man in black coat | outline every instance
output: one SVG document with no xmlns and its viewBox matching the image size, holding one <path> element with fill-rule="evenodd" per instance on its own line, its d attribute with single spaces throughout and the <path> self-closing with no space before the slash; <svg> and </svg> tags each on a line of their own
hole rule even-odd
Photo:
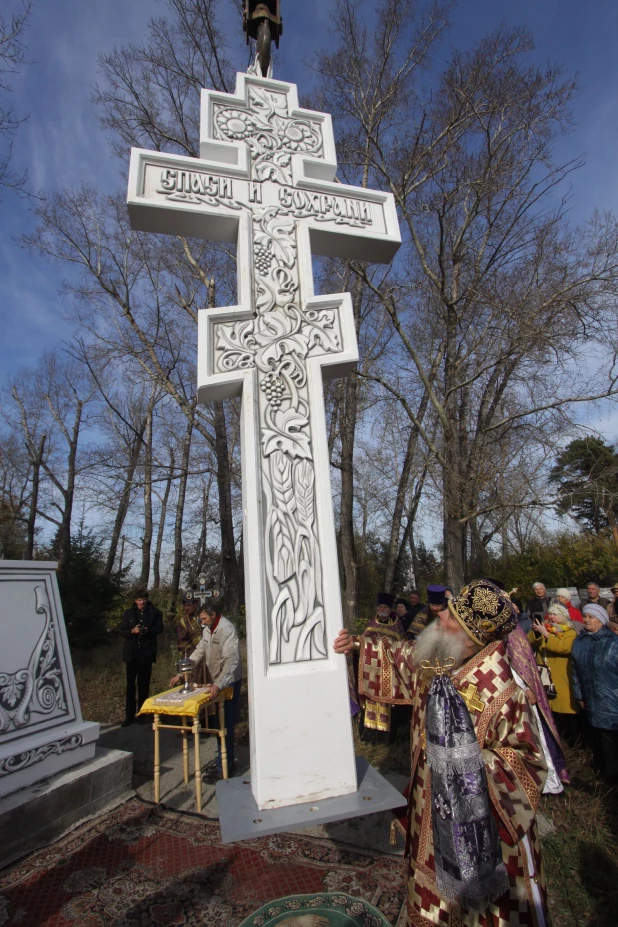
<svg viewBox="0 0 618 927">
<path fill-rule="evenodd" d="M 126 714 L 122 726 L 128 726 L 134 722 L 135 716 L 144 702 L 148 698 L 152 668 L 157 656 L 157 636 L 163 632 L 162 614 L 149 600 L 148 590 L 141 589 L 136 592 L 133 605 L 124 612 L 120 633 L 125 639 L 122 658 L 126 666 Z"/>
<path fill-rule="evenodd" d="M 545 585 L 540 582 L 535 582 L 532 587 L 534 593 L 534 597 L 528 600 L 526 606 L 526 616 L 529 623 L 524 623 L 523 615 L 520 619 L 520 623 L 527 634 L 530 629 L 533 619 L 538 617 L 542 624 L 548 612 L 548 610 L 551 600 L 547 594 Z"/>
</svg>

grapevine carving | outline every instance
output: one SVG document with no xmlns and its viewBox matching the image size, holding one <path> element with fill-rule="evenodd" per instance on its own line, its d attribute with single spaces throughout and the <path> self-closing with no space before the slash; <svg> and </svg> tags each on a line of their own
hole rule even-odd
<svg viewBox="0 0 618 927">
<path fill-rule="evenodd" d="M 269 625 L 269 662 L 275 664 L 321 659 L 327 656 L 322 579 L 316 517 L 315 480 L 309 412 L 307 361 L 309 357 L 342 351 L 342 341 L 336 310 L 301 308 L 298 268 L 297 222 L 294 210 L 251 204 L 252 214 L 255 318 L 234 323 L 219 323 L 215 331 L 215 373 L 255 367 L 258 381 L 261 446 L 261 469 Z M 245 141 L 251 153 L 251 180 L 291 185 L 291 154 L 301 151 L 316 157 L 324 156 L 320 123 L 289 116 L 287 95 L 250 86 L 249 111 L 219 107 L 214 112 L 214 137 L 231 141 Z"/>
<path fill-rule="evenodd" d="M 45 615 L 44 628 L 31 655 L 28 666 L 12 674 L 0 672 L 0 733 L 21 728 L 30 724 L 32 712 L 44 716 L 57 715 L 67 711 L 66 701 L 50 608 L 44 588 L 37 585 L 35 589 L 36 605 L 36 613 Z"/>
</svg>

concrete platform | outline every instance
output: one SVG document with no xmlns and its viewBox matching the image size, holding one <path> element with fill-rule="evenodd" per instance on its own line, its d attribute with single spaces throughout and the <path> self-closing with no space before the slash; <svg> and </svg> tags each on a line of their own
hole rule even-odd
<svg viewBox="0 0 618 927">
<path fill-rule="evenodd" d="M 29 853 L 56 840 L 76 825 L 123 802 L 134 794 L 132 787 L 132 754 L 121 751 L 97 747 L 94 758 L 84 763 L 0 799 L 0 868 Z"/>
<path fill-rule="evenodd" d="M 217 783 L 216 790 L 222 839 L 223 844 L 235 842 L 240 840 L 309 827 L 315 824 L 324 825 L 352 818 L 364 817 L 370 809 L 375 812 L 383 812 L 405 805 L 405 797 L 362 757 L 356 757 L 358 790 L 351 794 L 271 809 L 258 809 L 251 790 L 248 777 L 238 777 Z"/>
<path fill-rule="evenodd" d="M 396 845 L 390 845 L 390 828 L 392 817 L 390 809 L 369 814 L 365 811 L 364 816 L 320 824 L 311 812 L 310 826 L 304 827 L 290 823 L 285 832 L 304 834 L 369 851 L 402 856 L 405 843 L 398 835 Z M 103 725 L 99 743 L 108 747 L 129 751 L 134 754 L 133 775 L 133 786 L 140 798 L 153 802 L 153 735 L 151 723 L 123 728 L 116 725 Z M 193 771 L 193 748 L 190 744 L 190 780 L 188 786 L 183 783 L 181 739 L 180 734 L 168 729 L 161 732 L 161 802 L 167 809 L 196 814 L 195 789 Z M 215 784 L 202 780 L 203 817 L 212 820 L 219 820 L 219 809 Z M 236 744 L 236 779 L 247 780 L 249 768 L 249 750 L 245 745 Z M 204 767 L 216 759 L 215 737 L 203 737 L 201 747 L 201 755 Z M 409 781 L 407 776 L 388 771 L 383 777 L 401 793 Z M 398 804 L 406 804 L 401 798 Z"/>
</svg>

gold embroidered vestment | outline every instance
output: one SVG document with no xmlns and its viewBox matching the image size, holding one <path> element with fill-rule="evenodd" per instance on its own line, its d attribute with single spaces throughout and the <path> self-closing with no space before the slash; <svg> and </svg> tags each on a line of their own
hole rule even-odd
<svg viewBox="0 0 618 927">
<path fill-rule="evenodd" d="M 384 639 L 377 641 L 362 637 L 359 659 L 359 692 L 386 705 L 412 703 L 411 747 L 412 751 L 410 800 L 408 812 L 408 842 L 410 854 L 408 922 L 413 927 L 542 927 L 544 921 L 545 889 L 540 861 L 536 814 L 546 774 L 546 767 L 535 721 L 524 695 L 512 678 L 505 646 L 501 641 L 491 643 L 453 675 L 453 682 L 468 706 L 485 762 L 491 802 L 499 828 L 504 862 L 509 874 L 510 890 L 480 913 L 460 908 L 439 897 L 437 889 L 434 864 L 430 774 L 423 751 L 425 706 L 428 688 L 412 668 L 413 642 L 392 643 Z"/>
</svg>

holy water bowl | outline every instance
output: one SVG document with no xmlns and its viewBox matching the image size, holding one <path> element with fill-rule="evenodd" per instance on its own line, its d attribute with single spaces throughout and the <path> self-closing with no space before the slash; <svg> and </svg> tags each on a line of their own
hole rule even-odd
<svg viewBox="0 0 618 927">
<path fill-rule="evenodd" d="M 180 691 L 181 694 L 186 695 L 192 694 L 193 690 L 193 686 L 191 680 L 195 667 L 195 665 L 192 660 L 185 656 L 178 661 L 177 666 L 177 671 L 183 678 L 184 684 Z"/>
</svg>

